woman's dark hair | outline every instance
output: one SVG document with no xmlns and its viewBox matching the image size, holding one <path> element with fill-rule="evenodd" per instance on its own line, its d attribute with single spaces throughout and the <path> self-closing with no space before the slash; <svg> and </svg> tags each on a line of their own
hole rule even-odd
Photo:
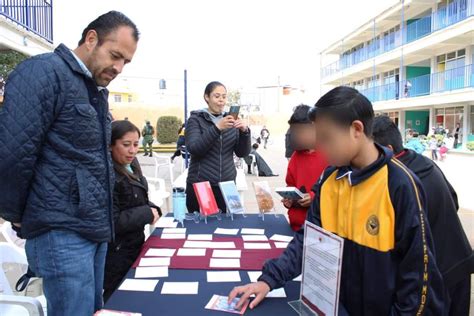
<svg viewBox="0 0 474 316">
<path fill-rule="evenodd" d="M 259 148 L 259 144 L 258 143 L 254 143 L 252 146 L 252 148 L 256 150 L 257 149 Z"/>
<path fill-rule="evenodd" d="M 300 104 L 294 108 L 294 111 L 288 122 L 288 124 L 292 125 L 293 124 L 305 124 L 312 123 L 312 121 L 310 120 L 308 115 L 310 110 L 310 106 L 304 104 Z"/>
<path fill-rule="evenodd" d="M 371 102 L 363 95 L 354 88 L 344 86 L 340 86 L 331 90 L 320 98 L 311 110 L 309 114 L 311 120 L 314 121 L 318 117 L 322 117 L 324 116 L 341 125 L 349 127 L 353 122 L 357 120 L 363 123 L 365 135 L 369 137 L 372 135 L 372 128 L 374 116 L 374 112 Z"/>
<path fill-rule="evenodd" d="M 218 81 L 213 81 L 209 83 L 208 83 L 206 87 L 205 86 L 204 96 L 210 96 L 210 95 L 216 88 L 220 86 L 225 88 L 226 89 L 225 85 Z"/>
<path fill-rule="evenodd" d="M 117 120 L 112 122 L 112 127 L 111 144 L 112 146 L 116 144 L 116 141 L 124 137 L 124 135 L 130 132 L 137 132 L 140 138 L 140 131 L 134 124 L 127 120 Z M 134 159 L 131 164 L 131 167 L 134 172 L 134 174 L 129 173 L 124 166 L 119 164 L 113 160 L 114 168 L 118 173 L 124 175 L 128 178 L 132 178 L 136 180 L 142 175 L 142 171 L 137 159 Z"/>
<path fill-rule="evenodd" d="M 402 137 L 400 131 L 396 125 L 388 116 L 384 115 L 376 116 L 373 123 L 373 140 L 381 145 L 388 147 L 388 145 L 391 145 L 395 154 L 402 152 L 404 150 Z"/>
<path fill-rule="evenodd" d="M 127 16 L 120 12 L 116 11 L 111 11 L 101 15 L 89 24 L 83 31 L 82 36 L 78 44 L 79 46 L 85 43 L 85 40 L 88 32 L 92 30 L 96 31 L 98 38 L 98 45 L 100 46 L 108 35 L 116 30 L 122 26 L 130 27 L 133 31 L 133 36 L 136 42 L 138 42 L 140 35 L 137 27 Z"/>
</svg>

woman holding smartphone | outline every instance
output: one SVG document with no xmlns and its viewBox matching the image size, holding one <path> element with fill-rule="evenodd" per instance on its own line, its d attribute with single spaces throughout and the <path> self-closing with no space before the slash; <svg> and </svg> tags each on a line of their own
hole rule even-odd
<svg viewBox="0 0 474 316">
<path fill-rule="evenodd" d="M 222 83 L 214 81 L 205 86 L 204 97 L 207 107 L 201 110 L 192 112 L 187 122 L 186 135 L 186 147 L 191 155 L 191 161 L 188 173 L 186 193 L 187 197 L 186 201 L 188 212 L 199 211 L 199 205 L 193 187 L 193 183 L 206 181 L 210 182 L 219 207 L 222 211 L 226 213 L 226 204 L 218 185 L 221 181 L 235 181 L 236 175 L 236 170 L 233 157 L 234 153 L 239 157 L 244 157 L 249 154 L 251 147 L 251 135 L 247 124 L 238 117 L 237 113 L 224 113 L 224 108 L 226 104 L 227 90 Z"/>
</svg>

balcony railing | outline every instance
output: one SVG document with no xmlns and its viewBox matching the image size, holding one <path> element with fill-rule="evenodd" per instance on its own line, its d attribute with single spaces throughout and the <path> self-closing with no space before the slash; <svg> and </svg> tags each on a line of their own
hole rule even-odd
<svg viewBox="0 0 474 316">
<path fill-rule="evenodd" d="M 14 22 L 51 43 L 53 42 L 53 21 L 52 0 L 2 0 L 0 3 L 0 15 Z"/>
<path fill-rule="evenodd" d="M 466 66 L 455 68 L 440 72 L 415 77 L 401 82 L 395 82 L 364 89 L 359 91 L 367 97 L 372 102 L 391 100 L 405 98 L 415 97 L 433 94 L 468 88 L 474 88 L 474 63 Z"/>
<path fill-rule="evenodd" d="M 474 0 L 456 0 L 445 7 L 439 9 L 435 12 L 417 19 L 407 21 L 403 32 L 400 30 L 372 39 L 369 44 L 348 54 L 343 54 L 338 61 L 332 63 L 326 66 L 321 69 L 321 77 L 324 78 L 332 75 L 342 70 L 399 47 L 403 44 L 409 43 L 466 19 L 471 16 L 474 16 Z"/>
</svg>

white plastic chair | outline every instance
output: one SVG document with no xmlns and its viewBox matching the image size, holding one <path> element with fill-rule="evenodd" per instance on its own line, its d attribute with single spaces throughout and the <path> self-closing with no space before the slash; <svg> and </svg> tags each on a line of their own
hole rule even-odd
<svg viewBox="0 0 474 316">
<path fill-rule="evenodd" d="M 3 265 L 6 263 L 12 263 L 16 264 L 21 265 L 21 272 L 26 274 L 28 264 L 25 251 L 9 243 L 5 242 L 0 242 L 0 254 L 1 252 L 0 260 L 0 264 L 1 268 L 0 273 L 0 292 L 7 295 L 13 295 L 14 292 L 8 281 Z"/>
<path fill-rule="evenodd" d="M 172 187 L 175 188 L 186 188 L 186 184 L 188 173 L 188 169 L 185 169 L 176 179 L 172 184 Z"/>
<path fill-rule="evenodd" d="M 174 165 L 171 162 L 171 160 L 169 156 L 165 156 L 157 155 L 159 154 L 153 152 L 153 154 L 152 158 L 154 159 L 155 163 L 155 173 L 154 177 L 157 178 L 159 177 L 159 172 L 160 168 L 167 168 L 169 173 L 170 183 L 173 183 L 174 179 L 173 170 Z"/>
<path fill-rule="evenodd" d="M 7 242 L 0 242 L 0 254 L 1 252 L 0 261 L 0 291 L 3 295 L 0 295 L 0 315 L 43 315 L 43 309 L 46 314 L 46 300 L 43 294 L 35 298 L 15 295 L 13 289 L 10 285 L 3 265 L 6 263 L 16 264 L 20 266 L 22 273 L 26 273 L 28 265 L 25 250 Z M 40 304 L 41 314 L 29 314 L 25 312 L 31 310 L 25 306 L 32 302 Z M 25 300 L 15 300 L 11 299 L 7 300 L 2 300 L 2 298 L 10 296 L 21 298 L 25 298 Z"/>
<path fill-rule="evenodd" d="M 23 296 L 7 295 L 0 295 L 0 315 L 7 316 L 21 316 L 25 315 L 34 316 L 41 316 L 45 315 L 43 308 L 39 300 L 35 298 Z"/>
<path fill-rule="evenodd" d="M 166 201 L 167 212 L 171 211 L 170 210 L 170 201 L 171 193 L 166 191 L 165 179 L 148 177 L 147 176 L 147 181 L 149 185 L 148 195 L 150 201 L 161 208 Z M 155 228 L 154 225 L 147 224 L 144 230 L 145 236 L 146 240 L 153 232 Z M 162 209 L 163 214 L 167 213 Z"/>
<path fill-rule="evenodd" d="M 166 191 L 165 179 L 157 178 L 147 177 L 147 181 L 149 185 L 149 191 L 148 193 L 150 201 L 161 207 L 163 204 L 163 202 L 166 202 L 167 209 L 169 212 L 170 208 L 170 196 L 171 196 L 170 192 Z"/>
<path fill-rule="evenodd" d="M 6 241 L 10 244 L 20 249 L 24 249 L 25 244 L 26 240 L 19 238 L 16 233 L 13 229 L 10 222 L 4 222 L 1 228 L 1 232 Z"/>
</svg>

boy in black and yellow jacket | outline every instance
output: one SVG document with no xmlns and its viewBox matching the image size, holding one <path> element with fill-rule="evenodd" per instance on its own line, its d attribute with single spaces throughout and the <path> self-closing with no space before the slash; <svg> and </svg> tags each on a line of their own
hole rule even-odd
<svg viewBox="0 0 474 316">
<path fill-rule="evenodd" d="M 315 123 L 318 146 L 333 167 L 326 169 L 314 190 L 316 194 L 306 220 L 345 238 L 340 289 L 340 309 L 352 316 L 361 315 L 445 315 L 443 282 L 433 255 L 433 248 L 430 231 L 423 208 L 424 196 L 419 181 L 411 172 L 392 156 L 390 151 L 374 143 L 371 136 L 374 113 L 370 102 L 356 90 L 348 87 L 339 87 L 330 91 L 317 102 L 310 116 Z M 241 294 L 241 303 L 253 294 L 257 297 L 250 303 L 250 308 L 254 308 L 270 290 L 280 287 L 301 273 L 303 248 L 303 231 L 300 230 L 280 258 L 270 260 L 265 264 L 259 282 L 235 288 L 229 295 L 230 300 Z"/>
</svg>

